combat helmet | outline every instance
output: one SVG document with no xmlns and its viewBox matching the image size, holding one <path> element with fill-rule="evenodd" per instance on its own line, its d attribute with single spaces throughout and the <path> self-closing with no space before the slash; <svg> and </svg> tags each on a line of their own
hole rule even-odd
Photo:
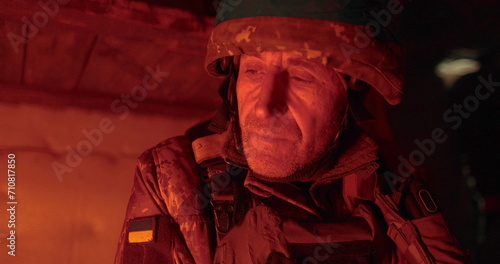
<svg viewBox="0 0 500 264">
<path fill-rule="evenodd" d="M 220 3 L 216 19 L 216 25 L 208 42 L 205 66 L 210 75 L 219 76 L 227 74 L 226 58 L 246 53 L 253 53 L 265 51 L 288 51 L 330 66 L 339 72 L 365 82 L 375 89 L 392 105 L 400 103 L 404 78 L 403 50 L 397 37 L 398 18 L 403 8 L 399 0 L 381 0 L 377 1 L 363 0 L 290 0 L 286 1 L 264 0 L 225 0 Z"/>
</svg>

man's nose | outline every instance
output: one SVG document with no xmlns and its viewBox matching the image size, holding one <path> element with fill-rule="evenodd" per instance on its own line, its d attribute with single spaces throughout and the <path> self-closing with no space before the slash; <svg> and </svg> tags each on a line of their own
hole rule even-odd
<svg viewBox="0 0 500 264">
<path fill-rule="evenodd" d="M 257 117 L 262 118 L 267 118 L 274 115 L 282 115 L 287 111 L 286 96 L 289 84 L 288 77 L 288 72 L 281 70 L 276 70 L 267 73 L 262 82 L 257 104 L 256 105 L 255 113 Z"/>
</svg>

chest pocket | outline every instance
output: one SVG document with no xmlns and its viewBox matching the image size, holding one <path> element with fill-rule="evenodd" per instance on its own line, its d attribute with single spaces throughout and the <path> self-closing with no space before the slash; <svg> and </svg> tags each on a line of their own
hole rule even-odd
<svg viewBox="0 0 500 264">
<path fill-rule="evenodd" d="M 250 209 L 241 222 L 237 225 L 220 241 L 216 251 L 214 263 L 225 264 L 247 263 L 262 264 L 280 263 L 287 264 L 341 263 L 353 264 L 357 263 L 362 264 L 373 263 L 374 246 L 371 229 L 366 220 L 360 217 L 353 217 L 347 221 L 339 223 L 300 223 L 293 220 L 280 218 L 268 206 L 260 205 Z"/>
<path fill-rule="evenodd" d="M 329 263 L 366 264 L 375 262 L 373 257 L 375 250 L 371 229 L 366 220 L 360 217 L 352 217 L 346 221 L 337 223 L 301 223 L 291 220 L 287 220 L 283 222 L 283 230 L 286 239 L 289 244 L 290 251 L 293 257 L 297 262 L 302 264 Z"/>
</svg>

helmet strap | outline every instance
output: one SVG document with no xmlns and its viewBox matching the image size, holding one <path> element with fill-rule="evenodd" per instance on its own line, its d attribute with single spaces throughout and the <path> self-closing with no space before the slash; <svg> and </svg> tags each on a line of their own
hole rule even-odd
<svg viewBox="0 0 500 264">
<path fill-rule="evenodd" d="M 222 103 L 215 115 L 212 119 L 208 127 L 209 130 L 214 132 L 220 134 L 227 130 L 230 123 L 234 118 L 237 111 L 236 94 L 235 88 L 236 88 L 237 73 L 237 69 L 235 69 L 232 57 L 226 57 L 218 59 L 217 66 L 220 70 L 220 71 L 225 73 L 227 77 L 221 85 L 219 89 L 219 94 L 222 99 Z"/>
</svg>

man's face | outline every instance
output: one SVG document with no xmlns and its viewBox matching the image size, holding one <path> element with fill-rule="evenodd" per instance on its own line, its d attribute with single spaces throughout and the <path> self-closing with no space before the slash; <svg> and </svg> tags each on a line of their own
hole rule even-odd
<svg viewBox="0 0 500 264">
<path fill-rule="evenodd" d="M 334 138 L 337 134 L 346 108 L 346 89 L 333 69 L 300 56 L 283 52 L 264 52 L 256 55 L 242 55 L 239 64 L 239 74 L 237 84 L 237 96 L 240 126 L 244 151 L 249 167 L 258 174 L 273 178 L 283 178 L 316 161 L 328 151 Z"/>
</svg>

